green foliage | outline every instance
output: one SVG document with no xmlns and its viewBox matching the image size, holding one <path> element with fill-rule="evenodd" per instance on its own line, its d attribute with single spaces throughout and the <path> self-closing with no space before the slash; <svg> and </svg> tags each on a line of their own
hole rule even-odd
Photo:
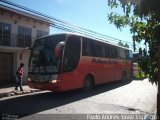
<svg viewBox="0 0 160 120">
<path fill-rule="evenodd" d="M 126 42 L 124 46 L 125 48 L 129 48 L 129 46 Z"/>
<path fill-rule="evenodd" d="M 123 46 L 123 44 L 121 40 L 120 40 L 118 44 L 119 46 Z"/>
<path fill-rule="evenodd" d="M 158 69 L 160 70 L 158 67 L 159 64 L 160 66 L 160 56 L 158 53 L 158 47 L 160 47 L 160 14 L 159 10 L 160 6 L 160 0 L 108 0 L 108 5 L 112 10 L 116 9 L 120 7 L 123 8 L 123 13 L 125 14 L 119 14 L 115 12 L 111 12 L 108 16 L 108 20 L 115 25 L 118 29 L 122 29 L 124 27 L 129 26 L 130 28 L 130 30 L 134 37 L 137 42 L 142 42 L 140 41 L 145 40 L 145 44 L 148 44 L 149 50 L 150 51 L 142 50 L 142 49 L 139 51 L 140 55 L 139 64 L 142 70 L 145 74 L 149 76 L 150 81 L 153 83 L 157 83 L 158 77 Z"/>
<path fill-rule="evenodd" d="M 129 48 L 129 45 L 127 43 L 123 44 L 121 40 L 120 40 L 118 44 L 120 46 L 127 48 Z"/>
<path fill-rule="evenodd" d="M 142 72 L 137 73 L 135 77 L 136 79 L 141 80 L 147 77 L 144 72 L 140 71 Z"/>
</svg>

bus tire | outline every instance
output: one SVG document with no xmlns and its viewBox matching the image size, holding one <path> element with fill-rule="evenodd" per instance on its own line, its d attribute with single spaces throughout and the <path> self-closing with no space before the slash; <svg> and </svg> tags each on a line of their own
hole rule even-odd
<svg viewBox="0 0 160 120">
<path fill-rule="evenodd" d="M 122 81 L 127 81 L 127 76 L 126 72 L 123 72 L 122 77 Z"/>
<path fill-rule="evenodd" d="M 88 91 L 92 89 L 94 84 L 94 81 L 92 76 L 91 75 L 87 75 L 85 79 L 84 84 L 83 90 L 86 91 Z"/>
</svg>

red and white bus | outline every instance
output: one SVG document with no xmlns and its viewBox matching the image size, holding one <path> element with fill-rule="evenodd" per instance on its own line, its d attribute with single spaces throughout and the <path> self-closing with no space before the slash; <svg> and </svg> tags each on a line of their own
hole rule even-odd
<svg viewBox="0 0 160 120">
<path fill-rule="evenodd" d="M 29 74 L 28 83 L 31 88 L 35 88 L 44 90 L 59 91 L 64 91 L 81 88 L 84 88 L 84 90 L 90 90 L 94 85 L 120 80 L 124 80 L 131 79 L 133 75 L 132 51 L 128 49 L 106 42 L 99 40 L 71 33 L 61 33 L 63 34 L 58 34 L 46 36 L 35 40 L 31 53 L 29 63 Z"/>
</svg>

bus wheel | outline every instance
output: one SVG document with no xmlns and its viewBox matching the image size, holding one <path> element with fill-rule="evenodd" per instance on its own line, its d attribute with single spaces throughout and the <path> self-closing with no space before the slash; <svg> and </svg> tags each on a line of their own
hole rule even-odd
<svg viewBox="0 0 160 120">
<path fill-rule="evenodd" d="M 122 79 L 122 81 L 127 81 L 127 77 L 126 72 L 123 72 Z"/>
<path fill-rule="evenodd" d="M 88 75 L 85 79 L 84 84 L 84 88 L 83 89 L 84 91 L 88 91 L 92 89 L 94 84 L 94 82 L 92 76 Z"/>
</svg>

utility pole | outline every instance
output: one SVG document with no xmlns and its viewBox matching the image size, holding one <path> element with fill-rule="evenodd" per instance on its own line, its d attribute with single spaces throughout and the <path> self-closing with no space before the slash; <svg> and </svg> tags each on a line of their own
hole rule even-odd
<svg viewBox="0 0 160 120">
<path fill-rule="evenodd" d="M 135 53 L 136 48 L 135 41 L 135 33 L 133 36 L 133 50 Z"/>
<path fill-rule="evenodd" d="M 160 65 L 160 61 L 158 61 L 158 87 L 157 100 L 157 114 L 158 116 L 156 117 L 159 117 L 157 120 L 160 119 Z M 160 45 L 158 45 L 158 54 L 160 51 Z M 158 55 L 159 60 L 160 59 L 160 55 Z"/>
<path fill-rule="evenodd" d="M 135 27 L 133 30 L 133 37 L 132 35 L 133 39 L 133 50 L 135 53 L 136 48 L 135 41 L 136 40 L 135 37 Z"/>
</svg>

